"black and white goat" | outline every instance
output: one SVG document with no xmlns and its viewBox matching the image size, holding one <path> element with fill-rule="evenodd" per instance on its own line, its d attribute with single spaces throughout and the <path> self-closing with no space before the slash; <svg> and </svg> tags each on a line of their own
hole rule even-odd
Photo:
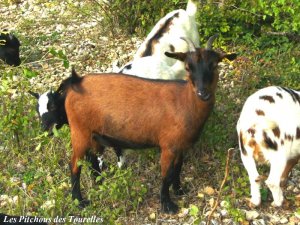
<svg viewBox="0 0 300 225">
<path fill-rule="evenodd" d="M 1 34 L 0 32 L 0 59 L 2 60 L 9 65 L 13 66 L 17 66 L 21 64 L 21 61 L 19 55 L 19 51 L 20 43 L 16 36 L 15 36 L 12 34 L 6 32 L 2 32 Z"/>
<path fill-rule="evenodd" d="M 139 76 L 152 79 L 182 79 L 185 74 L 185 70 L 184 63 L 166 56 L 164 52 L 187 52 L 189 48 L 185 41 L 182 40 L 181 37 L 189 39 L 194 43 L 196 47 L 199 47 L 199 37 L 195 17 L 197 10 L 197 4 L 191 0 L 188 0 L 186 11 L 182 9 L 175 10 L 169 13 L 164 17 L 160 19 L 138 49 L 133 60 L 121 68 L 118 72 L 121 73 Z"/>
<path fill-rule="evenodd" d="M 284 200 L 282 188 L 286 182 L 289 173 L 300 157 L 300 92 L 288 88 L 272 86 L 259 90 L 247 99 L 243 107 L 237 126 L 237 130 L 242 161 L 248 173 L 251 186 L 251 200 L 250 204 L 256 206 L 260 205 L 261 201 L 260 187 L 262 179 L 257 170 L 255 162 L 263 164 L 267 163 L 270 164 L 270 173 L 266 181 L 267 185 L 273 194 L 273 206 L 281 206 Z"/>
<path fill-rule="evenodd" d="M 36 92 L 29 91 L 30 94 L 36 98 L 38 102 L 36 106 L 37 111 L 41 121 L 41 129 L 44 131 L 48 131 L 51 136 L 54 125 L 56 129 L 60 129 L 64 125 L 69 125 L 65 109 L 65 103 L 63 98 L 61 98 L 61 92 L 64 88 L 62 84 L 56 91 L 49 90 L 42 94 L 34 93 Z M 118 160 L 117 164 L 119 168 L 123 167 L 125 162 L 125 158 L 120 148 L 115 148 L 114 150 L 117 156 Z M 87 159 L 93 164 L 98 163 L 101 170 L 104 166 L 104 162 L 102 156 L 97 157 L 97 159 L 91 156 L 87 155 Z"/>
</svg>

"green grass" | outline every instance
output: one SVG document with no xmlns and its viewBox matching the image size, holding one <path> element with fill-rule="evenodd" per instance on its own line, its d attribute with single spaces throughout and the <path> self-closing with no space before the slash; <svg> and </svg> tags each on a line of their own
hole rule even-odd
<svg viewBox="0 0 300 225">
<path fill-rule="evenodd" d="M 69 163 L 71 151 L 69 128 L 65 127 L 58 131 L 58 135 L 50 137 L 40 131 L 39 119 L 35 110 L 36 100 L 26 92 L 30 90 L 44 91 L 49 87 L 38 88 L 30 84 L 30 77 L 51 76 L 47 70 L 42 67 L 34 67 L 26 65 L 17 68 L 13 68 L 0 64 L 0 195 L 7 195 L 6 200 L 0 200 L 1 212 L 15 215 L 19 214 L 32 215 L 48 218 L 68 218 L 72 215 L 87 217 L 94 215 L 103 219 L 105 224 L 125 224 L 136 220 L 138 225 L 146 221 L 149 215 L 154 213 L 158 218 L 166 218 L 159 213 L 159 193 L 160 183 L 159 150 L 128 152 L 128 167 L 120 171 L 116 166 L 116 156 L 109 150 L 104 154 L 109 167 L 100 177 L 105 179 L 102 184 L 92 182 L 88 163 L 82 161 L 83 169 L 81 181 L 83 195 L 92 201 L 91 205 L 82 210 L 77 207 L 78 202 L 72 200 L 71 195 Z M 235 127 L 243 103 L 247 97 L 258 89 L 271 85 L 281 85 L 300 90 L 300 46 L 283 38 L 270 38 L 262 37 L 258 38 L 250 36 L 245 40 L 236 40 L 231 46 L 223 40 L 218 47 L 239 53 L 239 57 L 221 80 L 218 87 L 216 106 L 204 129 L 203 133 L 193 149 L 186 154 L 186 163 L 183 168 L 182 179 L 189 192 L 186 196 L 179 198 L 172 196 L 179 205 L 191 209 L 188 218 L 181 219 L 188 221 L 191 216 L 196 220 L 204 218 L 201 207 L 205 208 L 208 204 L 208 199 L 200 201 L 197 195 L 207 185 L 218 189 L 223 177 L 227 149 L 233 147 L 237 148 L 237 141 Z M 51 19 L 36 24 L 34 20 L 24 19 L 20 24 L 16 31 L 20 36 L 24 53 L 27 57 L 26 62 L 34 62 L 46 57 L 48 61 L 40 62 L 40 66 L 68 68 L 73 59 L 67 58 L 68 52 L 58 47 L 63 41 L 63 35 L 58 32 L 46 34 L 41 31 L 32 32 L 32 28 L 45 27 L 54 23 L 55 15 Z M 246 172 L 241 163 L 238 150 L 233 158 L 229 178 L 224 189 L 224 194 L 223 198 L 229 202 L 228 210 L 231 217 L 240 222 L 245 219 L 240 210 L 245 207 L 243 198 L 249 197 L 249 184 Z M 99 63 L 98 55 L 86 61 L 82 59 L 81 64 L 91 64 L 101 66 L 105 61 Z M 69 14 L 65 19 L 70 22 L 80 11 L 75 8 L 70 8 L 75 15 Z M 100 49 L 104 47 L 93 33 L 92 36 Z M 53 48 L 43 49 L 37 45 L 47 43 Z M 80 35 L 67 38 L 74 38 L 74 42 L 80 42 Z M 89 5 L 84 10 L 89 11 Z M 157 222 L 152 219 L 151 223 Z"/>
</svg>

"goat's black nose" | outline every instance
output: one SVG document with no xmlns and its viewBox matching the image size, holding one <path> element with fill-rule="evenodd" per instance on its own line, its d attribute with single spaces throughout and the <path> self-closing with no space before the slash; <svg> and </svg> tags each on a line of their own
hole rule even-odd
<svg viewBox="0 0 300 225">
<path fill-rule="evenodd" d="M 204 90 L 202 91 L 198 91 L 198 93 L 197 93 L 200 98 L 204 101 L 210 100 L 208 99 L 212 96 L 206 91 Z"/>
</svg>

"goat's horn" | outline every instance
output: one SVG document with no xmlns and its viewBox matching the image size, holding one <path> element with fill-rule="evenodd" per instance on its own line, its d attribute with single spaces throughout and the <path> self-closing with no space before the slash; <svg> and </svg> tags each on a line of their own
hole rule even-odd
<svg viewBox="0 0 300 225">
<path fill-rule="evenodd" d="M 220 35 L 216 34 L 212 36 L 211 36 L 207 42 L 207 47 L 206 48 L 210 50 L 212 49 L 212 45 L 214 40 Z"/>
<path fill-rule="evenodd" d="M 189 39 L 184 37 L 180 37 L 181 39 L 185 41 L 188 45 L 189 46 L 189 50 L 190 52 L 195 51 L 196 51 L 196 48 L 193 42 Z"/>
</svg>

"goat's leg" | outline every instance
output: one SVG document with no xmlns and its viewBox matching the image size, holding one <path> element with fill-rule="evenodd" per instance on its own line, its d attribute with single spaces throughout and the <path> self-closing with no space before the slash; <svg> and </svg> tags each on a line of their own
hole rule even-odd
<svg viewBox="0 0 300 225">
<path fill-rule="evenodd" d="M 121 148 L 115 147 L 114 150 L 117 156 L 118 160 L 117 164 L 119 168 L 122 168 L 125 163 L 125 155 L 124 157 L 123 152 Z"/>
<path fill-rule="evenodd" d="M 73 152 L 72 154 L 70 166 L 71 172 L 72 198 L 77 199 L 80 203 L 80 207 L 85 207 L 88 203 L 89 205 L 89 201 L 87 201 L 83 200 L 80 189 L 80 180 L 81 166 L 77 166 L 77 162 L 84 157 L 85 154 L 88 148 L 90 147 L 88 142 L 82 140 L 88 140 L 81 137 L 79 139 L 78 136 L 80 135 L 76 134 L 76 135 L 71 133 L 72 143 Z M 73 137 L 77 137 L 77 138 L 73 138 Z"/>
<path fill-rule="evenodd" d="M 180 178 L 180 174 L 183 162 L 183 158 L 181 153 L 177 158 L 174 164 L 174 177 L 172 185 L 173 185 L 173 188 L 175 195 L 183 195 L 184 193 L 184 191 L 181 185 Z"/>
<path fill-rule="evenodd" d="M 272 205 L 278 207 L 282 205 L 284 199 L 282 189 L 280 186 L 281 179 L 281 175 L 282 175 L 285 169 L 286 165 L 286 161 L 283 155 L 280 157 L 274 157 L 274 158 L 270 163 L 270 173 L 268 178 L 266 181 L 267 186 L 268 186 L 272 193 L 273 198 L 273 202 Z M 278 153 L 277 156 L 279 155 Z"/>
<path fill-rule="evenodd" d="M 241 158 L 245 168 L 246 168 L 249 178 L 251 189 L 251 200 L 250 200 L 253 205 L 256 206 L 260 205 L 261 201 L 261 196 L 260 192 L 261 180 L 258 172 L 256 166 L 254 158 L 248 154 L 246 154 L 246 155 L 241 152 Z"/>
<path fill-rule="evenodd" d="M 162 212 L 175 214 L 178 210 L 178 206 L 173 202 L 172 201 L 169 194 L 169 188 L 172 183 L 173 183 L 175 174 L 175 169 L 174 165 L 175 157 L 174 151 L 173 153 L 171 149 L 165 148 L 167 149 L 162 149 L 161 154 L 161 165 L 162 183 L 160 195 L 161 205 Z"/>
<path fill-rule="evenodd" d="M 299 158 L 296 158 L 288 160 L 285 168 L 281 176 L 281 180 L 280 185 L 282 187 L 286 186 L 288 177 L 292 169 L 298 162 Z"/>
<path fill-rule="evenodd" d="M 117 164 L 119 168 L 121 168 L 125 162 L 125 159 L 122 153 L 122 149 L 117 147 L 113 144 L 113 139 L 106 136 L 102 135 L 99 134 L 94 132 L 92 135 L 92 140 L 95 145 L 100 145 L 100 144 L 107 147 L 113 147 L 114 150 L 117 156 L 118 160 Z M 100 157 L 99 162 L 102 162 L 102 158 L 101 159 Z"/>
<path fill-rule="evenodd" d="M 92 175 L 94 179 L 95 180 L 100 174 L 103 168 L 103 164 L 102 155 L 98 157 L 97 156 L 96 154 L 90 151 L 86 153 L 86 157 L 87 161 L 91 163 Z M 99 159 L 100 157 L 100 161 Z"/>
</svg>

